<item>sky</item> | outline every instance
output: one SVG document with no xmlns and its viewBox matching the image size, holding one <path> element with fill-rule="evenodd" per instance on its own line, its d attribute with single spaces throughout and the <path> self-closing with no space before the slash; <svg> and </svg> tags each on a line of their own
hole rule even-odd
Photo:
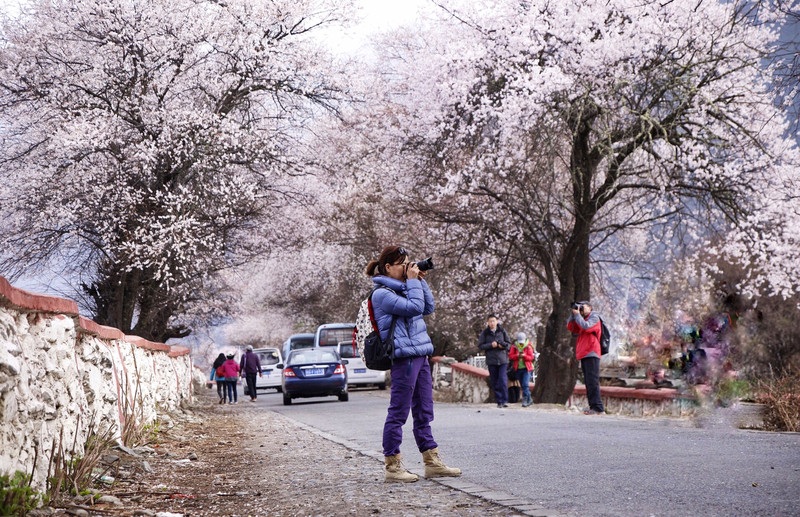
<svg viewBox="0 0 800 517">
<path fill-rule="evenodd" d="M 360 21 L 350 29 L 344 32 L 339 29 L 330 35 L 327 43 L 335 50 L 351 54 L 359 53 L 365 51 L 371 35 L 404 25 L 413 23 L 417 17 L 420 9 L 432 8 L 431 0 L 356 0 L 360 7 Z"/>
</svg>

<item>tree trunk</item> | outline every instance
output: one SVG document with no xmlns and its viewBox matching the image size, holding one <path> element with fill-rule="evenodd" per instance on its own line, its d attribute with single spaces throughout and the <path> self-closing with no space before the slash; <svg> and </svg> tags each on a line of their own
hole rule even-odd
<svg viewBox="0 0 800 517">
<path fill-rule="evenodd" d="M 176 304 L 169 293 L 165 293 L 158 283 L 148 279 L 149 275 L 147 271 L 136 270 L 129 272 L 122 271 L 116 266 L 99 271 L 100 278 L 88 286 L 83 284 L 83 289 L 94 301 L 94 319 L 97 323 L 117 328 L 126 334 L 136 335 L 155 342 L 165 342 L 171 338 L 186 337 L 190 332 L 186 327 L 170 327 L 170 319 L 177 313 Z"/>
<path fill-rule="evenodd" d="M 536 403 L 548 403 L 565 404 L 572 393 L 577 377 L 577 363 L 574 352 L 575 340 L 566 328 L 566 322 L 569 316 L 569 302 L 555 301 L 545 329 L 544 342 L 538 359 L 539 365 L 538 375 L 535 380 L 532 396 Z"/>
<path fill-rule="evenodd" d="M 584 219 L 576 222 L 572 240 L 566 247 L 562 257 L 559 295 L 552 297 L 553 308 L 548 319 L 543 344 L 540 351 L 538 376 L 535 380 L 532 396 L 536 403 L 550 403 L 565 404 L 572 394 L 577 378 L 578 362 L 575 356 L 576 338 L 565 327 L 571 314 L 571 302 L 576 301 L 589 300 L 590 286 L 589 223 Z"/>
</svg>

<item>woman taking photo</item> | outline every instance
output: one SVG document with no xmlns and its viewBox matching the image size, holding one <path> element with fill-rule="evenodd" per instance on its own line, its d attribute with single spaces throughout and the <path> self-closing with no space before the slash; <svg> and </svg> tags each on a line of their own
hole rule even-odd
<svg viewBox="0 0 800 517">
<path fill-rule="evenodd" d="M 394 320 L 394 356 L 391 369 L 391 383 L 390 402 L 383 432 L 383 451 L 385 458 L 385 482 L 414 482 L 418 480 L 418 476 L 407 471 L 401 461 L 400 446 L 402 442 L 402 427 L 406 421 L 410 410 L 413 416 L 413 431 L 418 449 L 422 453 L 425 466 L 425 477 L 460 476 L 461 470 L 447 467 L 439 457 L 437 444 L 433 439 L 430 423 L 434 419 L 433 410 L 432 378 L 428 360 L 434 351 L 423 317 L 434 312 L 434 298 L 416 263 L 410 263 L 405 248 L 394 246 L 386 246 L 378 258 L 367 265 L 366 274 L 372 278 L 376 288 L 372 296 L 372 303 L 375 320 L 382 340 L 388 339 Z"/>
</svg>

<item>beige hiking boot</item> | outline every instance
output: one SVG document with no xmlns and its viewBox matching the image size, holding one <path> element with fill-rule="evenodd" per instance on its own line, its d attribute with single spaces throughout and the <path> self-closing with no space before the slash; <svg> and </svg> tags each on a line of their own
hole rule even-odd
<svg viewBox="0 0 800 517">
<path fill-rule="evenodd" d="M 441 477 L 459 477 L 462 473 L 460 469 L 447 467 L 440 458 L 437 447 L 433 449 L 423 452 L 423 458 L 425 466 L 424 478 Z"/>
<path fill-rule="evenodd" d="M 385 456 L 385 482 L 405 482 L 409 483 L 418 481 L 419 476 L 411 473 L 406 470 L 402 463 L 402 457 L 400 453 L 394 456 Z"/>
</svg>

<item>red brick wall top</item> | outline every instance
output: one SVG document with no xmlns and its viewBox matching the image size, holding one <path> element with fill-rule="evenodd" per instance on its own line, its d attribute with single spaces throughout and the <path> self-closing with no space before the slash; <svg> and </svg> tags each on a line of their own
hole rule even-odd
<svg viewBox="0 0 800 517">
<path fill-rule="evenodd" d="M 467 364 L 461 363 L 454 363 L 449 366 L 454 370 L 457 370 L 472 375 L 484 378 L 489 378 L 489 372 L 488 370 L 472 366 Z"/>
<path fill-rule="evenodd" d="M 191 350 L 187 347 L 179 345 L 172 345 L 169 353 L 169 357 L 177 357 L 190 354 Z"/>
<path fill-rule="evenodd" d="M 76 302 L 69 300 L 52 296 L 31 293 L 19 288 L 13 287 L 4 277 L 0 276 L 0 296 L 8 301 L 14 307 L 26 311 L 54 313 L 58 313 L 72 315 L 78 315 L 78 307 Z"/>
<path fill-rule="evenodd" d="M 92 334 L 104 339 L 111 339 L 124 340 L 125 336 L 123 332 L 116 328 L 98 324 L 92 320 L 82 316 L 79 316 L 80 329 L 87 333 Z"/>
<path fill-rule="evenodd" d="M 138 347 L 168 353 L 170 357 L 177 357 L 189 354 L 191 349 L 177 345 L 172 346 L 161 343 L 155 343 L 137 336 L 127 336 L 117 328 L 100 325 L 86 317 L 80 316 L 77 302 L 70 300 L 51 296 L 32 293 L 11 285 L 4 277 L 0 276 L 0 302 L 4 300 L 15 309 L 27 312 L 37 312 L 52 313 L 58 316 L 64 314 L 74 319 L 77 331 L 94 335 L 102 339 L 113 340 L 122 340 L 133 344 Z"/>
<path fill-rule="evenodd" d="M 171 347 L 165 344 L 152 342 L 138 336 L 130 335 L 125 335 L 125 341 L 129 342 L 140 348 L 144 348 L 154 350 L 169 352 L 171 351 Z"/>
<path fill-rule="evenodd" d="M 617 398 L 623 398 L 653 400 L 666 400 L 679 398 L 688 399 L 693 399 L 693 396 L 681 393 L 677 390 L 668 388 L 654 389 L 639 389 L 626 387 L 608 386 L 600 386 L 602 396 Z M 576 385 L 573 391 L 574 395 L 586 395 L 586 387 L 583 385 Z"/>
</svg>

